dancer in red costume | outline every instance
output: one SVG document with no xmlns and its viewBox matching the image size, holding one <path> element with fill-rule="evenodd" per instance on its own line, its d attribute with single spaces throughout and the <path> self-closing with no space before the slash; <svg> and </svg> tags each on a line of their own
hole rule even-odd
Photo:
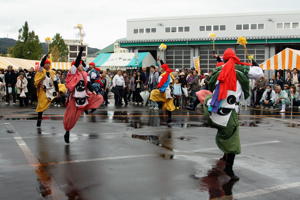
<svg viewBox="0 0 300 200">
<path fill-rule="evenodd" d="M 85 72 L 83 68 L 84 68 L 83 63 L 81 59 L 83 48 L 82 46 L 75 62 L 72 66 L 71 69 L 67 75 L 66 82 L 66 86 L 69 95 L 66 102 L 66 109 L 63 121 L 66 132 L 64 136 L 65 143 L 70 143 L 69 139 L 70 135 L 70 130 L 74 127 L 81 115 L 84 110 L 86 112 L 90 109 L 94 110 L 100 106 L 104 101 L 102 96 L 98 94 L 94 91 L 87 72 Z"/>
</svg>

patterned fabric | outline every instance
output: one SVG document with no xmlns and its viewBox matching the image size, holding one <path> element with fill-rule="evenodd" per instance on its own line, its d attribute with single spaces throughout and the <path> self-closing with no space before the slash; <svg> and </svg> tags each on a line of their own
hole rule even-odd
<svg viewBox="0 0 300 200">
<path fill-rule="evenodd" d="M 46 72 L 45 77 L 43 81 L 43 88 L 47 97 L 48 100 L 51 101 L 55 98 L 56 98 L 57 94 L 56 90 L 55 89 L 53 81 L 51 77 L 50 72 Z"/>
</svg>

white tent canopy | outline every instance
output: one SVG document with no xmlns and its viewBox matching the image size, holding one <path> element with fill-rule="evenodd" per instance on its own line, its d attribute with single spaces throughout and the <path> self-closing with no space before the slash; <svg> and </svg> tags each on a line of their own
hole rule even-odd
<svg viewBox="0 0 300 200">
<path fill-rule="evenodd" d="M 300 51 L 288 48 L 285 49 L 269 59 L 262 63 L 260 66 L 263 70 L 287 70 L 287 69 L 291 70 L 294 68 L 300 69 Z"/>
</svg>

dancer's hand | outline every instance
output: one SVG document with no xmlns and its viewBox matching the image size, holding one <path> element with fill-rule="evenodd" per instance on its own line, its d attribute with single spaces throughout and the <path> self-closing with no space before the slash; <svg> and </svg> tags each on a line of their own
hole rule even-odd
<svg viewBox="0 0 300 200">
<path fill-rule="evenodd" d="M 97 94 L 94 90 L 93 93 L 96 97 L 97 95 Z"/>
</svg>

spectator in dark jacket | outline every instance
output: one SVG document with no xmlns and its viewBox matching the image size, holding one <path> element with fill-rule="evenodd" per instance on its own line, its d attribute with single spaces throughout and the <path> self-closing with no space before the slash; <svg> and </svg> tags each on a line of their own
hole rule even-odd
<svg viewBox="0 0 300 200">
<path fill-rule="evenodd" d="M 278 85 L 283 89 L 284 82 L 284 78 L 282 77 L 280 72 L 278 70 L 277 75 L 277 76 L 275 80 L 275 84 Z"/>
<path fill-rule="evenodd" d="M 147 72 L 147 68 L 144 66 L 143 65 L 141 75 L 143 78 L 143 83 L 145 84 L 149 76 L 149 72 Z"/>
<path fill-rule="evenodd" d="M 31 105 L 34 104 L 32 103 L 37 101 L 36 87 L 35 89 L 34 82 L 35 72 L 33 67 L 31 67 L 29 72 L 27 76 L 28 86 L 27 84 L 28 92 L 28 96 L 31 100 Z"/>
<path fill-rule="evenodd" d="M 287 80 L 286 78 L 285 84 L 286 84 L 290 87 L 292 85 L 292 81 L 291 74 L 290 72 L 287 72 Z"/>
<path fill-rule="evenodd" d="M 4 105 L 9 105 L 10 103 L 10 97 L 9 90 L 13 91 L 12 92 L 13 98 L 13 105 L 17 104 L 16 103 L 15 84 L 16 86 L 17 77 L 13 70 L 12 66 L 10 66 L 12 65 L 8 66 L 8 70 L 6 74 L 5 75 L 6 91 L 6 104 Z M 10 88 L 12 89 L 9 89 Z"/>
<path fill-rule="evenodd" d="M 268 84 L 268 80 L 266 78 L 262 77 L 258 80 L 257 80 L 255 84 L 256 84 L 256 104 L 255 102 L 256 107 L 260 107 L 260 101 L 266 88 Z"/>
<path fill-rule="evenodd" d="M 137 75 L 135 78 L 135 86 L 136 100 L 136 104 L 142 105 L 142 99 L 140 95 L 140 92 L 143 91 L 143 85 L 145 84 L 143 84 L 145 81 L 143 77 L 141 72 L 139 71 L 138 70 Z"/>
</svg>

